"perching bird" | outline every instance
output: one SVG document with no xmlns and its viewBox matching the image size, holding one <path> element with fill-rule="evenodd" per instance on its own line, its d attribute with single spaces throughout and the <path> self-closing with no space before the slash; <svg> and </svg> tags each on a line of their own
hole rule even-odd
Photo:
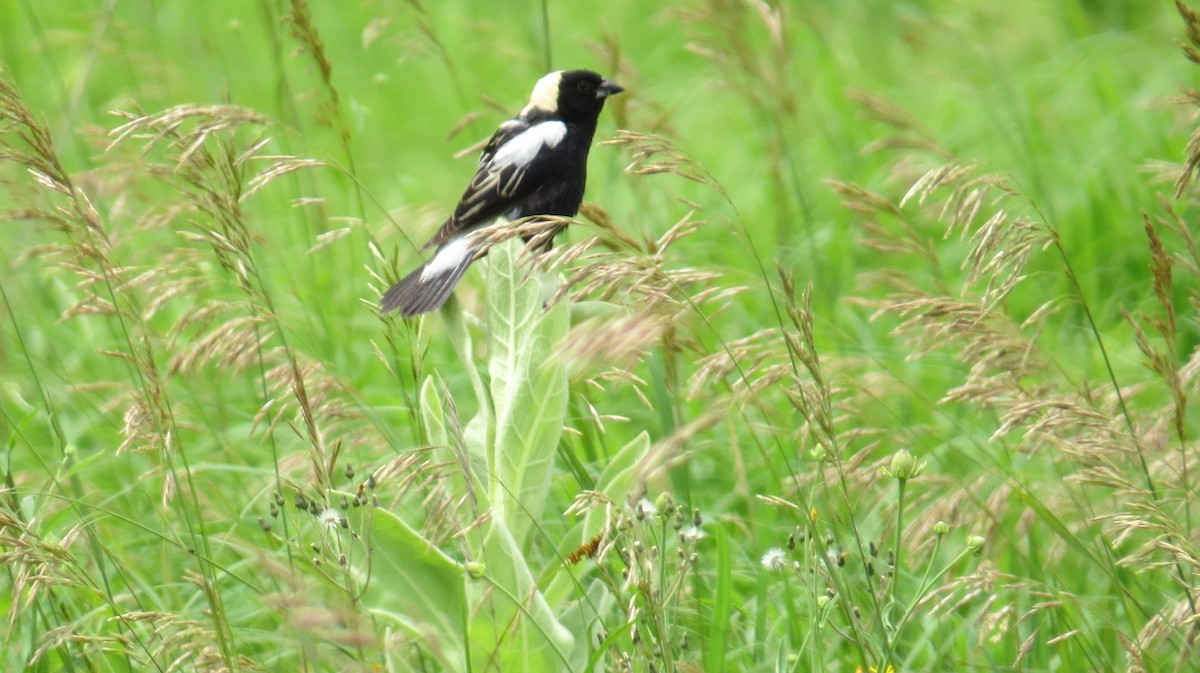
<svg viewBox="0 0 1200 673">
<path fill-rule="evenodd" d="M 500 125 L 483 150 L 475 174 L 454 211 L 423 249 L 436 246 L 433 258 L 391 287 L 383 296 L 380 304 L 384 312 L 398 309 L 405 318 L 431 311 L 443 305 L 471 263 L 483 253 L 469 235 L 499 218 L 510 220 L 539 215 L 573 217 L 578 211 L 585 189 L 587 156 L 606 97 L 622 92 L 624 88 L 588 70 L 552 72 L 539 80 L 520 115 Z"/>
</svg>

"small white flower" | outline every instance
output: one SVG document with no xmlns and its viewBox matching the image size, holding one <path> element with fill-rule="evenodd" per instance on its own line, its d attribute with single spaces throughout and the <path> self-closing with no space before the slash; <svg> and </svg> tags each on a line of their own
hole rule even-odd
<svg viewBox="0 0 1200 673">
<path fill-rule="evenodd" d="M 693 525 L 689 525 L 680 529 L 679 534 L 682 541 L 689 543 L 694 543 L 704 538 L 706 535 L 701 529 Z"/>
<path fill-rule="evenodd" d="M 787 559 L 786 553 L 782 548 L 774 547 L 767 550 L 762 556 L 761 563 L 764 569 L 773 572 L 779 572 L 785 570 Z"/>
<path fill-rule="evenodd" d="M 643 514 L 645 518 L 650 519 L 654 518 L 657 514 L 658 510 L 654 503 L 644 497 L 638 502 L 637 506 Z"/>
<path fill-rule="evenodd" d="M 332 508 L 325 508 L 317 517 L 320 524 L 326 531 L 333 531 L 342 525 L 342 514 L 338 509 Z"/>
</svg>

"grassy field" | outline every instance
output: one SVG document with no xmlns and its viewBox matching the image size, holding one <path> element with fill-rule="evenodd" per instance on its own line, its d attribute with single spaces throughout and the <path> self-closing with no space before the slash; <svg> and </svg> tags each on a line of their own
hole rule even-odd
<svg viewBox="0 0 1200 673">
<path fill-rule="evenodd" d="M 0 4 L 0 473 L 4 671 L 1200 671 L 1200 527 L 1193 524 L 1200 417 L 1190 406 L 1200 379 L 1200 253 L 1189 229 L 1196 207 L 1198 73 L 1200 17 L 1165 2 L 694 0 L 689 2 L 398 2 L 22 0 Z M 522 107 L 534 82 L 549 69 L 591 67 L 627 87 L 601 116 L 584 211 L 553 251 L 532 263 L 515 240 L 499 244 L 442 311 L 411 322 L 378 313 L 379 292 L 419 262 L 418 248 L 446 216 L 472 171 L 476 144 Z M 543 306 L 542 283 L 558 284 L 557 300 Z"/>
</svg>

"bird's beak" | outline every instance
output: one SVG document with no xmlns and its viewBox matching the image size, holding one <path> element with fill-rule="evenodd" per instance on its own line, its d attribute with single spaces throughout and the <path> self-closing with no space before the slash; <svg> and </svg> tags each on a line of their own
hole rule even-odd
<svg viewBox="0 0 1200 673">
<path fill-rule="evenodd" d="M 623 92 L 624 88 L 617 84 L 604 78 L 597 90 L 596 97 L 601 99 Z"/>
</svg>

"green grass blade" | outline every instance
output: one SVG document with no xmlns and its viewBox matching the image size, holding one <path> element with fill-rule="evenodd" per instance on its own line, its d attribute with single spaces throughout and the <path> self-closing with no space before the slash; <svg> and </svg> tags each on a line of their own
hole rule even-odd
<svg viewBox="0 0 1200 673">
<path fill-rule="evenodd" d="M 728 536 L 722 528 L 715 526 L 713 536 L 717 548 L 716 571 L 716 588 L 708 630 L 708 642 L 705 654 L 705 670 L 711 673 L 720 673 L 726 669 L 727 639 L 733 600 L 732 571 Z"/>
</svg>

